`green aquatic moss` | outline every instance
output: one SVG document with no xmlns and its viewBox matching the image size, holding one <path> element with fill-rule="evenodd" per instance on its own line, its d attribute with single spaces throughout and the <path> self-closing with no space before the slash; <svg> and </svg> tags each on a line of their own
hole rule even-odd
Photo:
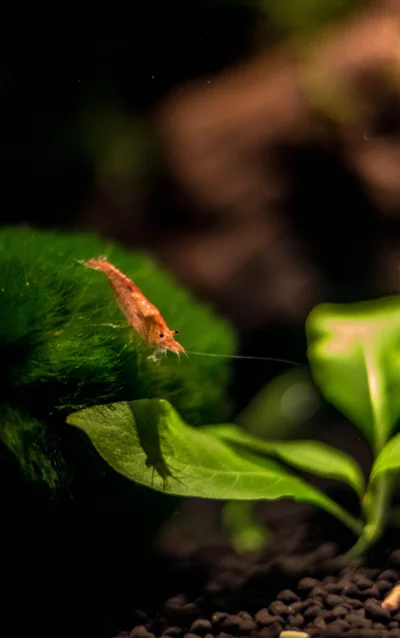
<svg viewBox="0 0 400 638">
<path fill-rule="evenodd" d="M 227 420 L 229 413 L 226 391 L 230 361 L 220 358 L 193 356 L 179 358 L 170 352 L 157 367 L 148 357 L 149 353 L 141 340 L 132 330 L 116 304 L 107 278 L 101 273 L 85 268 L 79 261 L 104 255 L 137 283 L 144 293 L 160 310 L 170 327 L 179 329 L 179 341 L 188 350 L 225 354 L 233 353 L 234 339 L 232 330 L 208 308 L 197 302 L 166 273 L 158 268 L 146 255 L 128 252 L 85 233 L 60 233 L 22 228 L 5 228 L 0 233 L 0 347 L 3 375 L 0 391 L 1 441 L 15 456 L 29 479 L 40 478 L 53 487 L 58 482 L 61 453 L 53 448 L 68 414 L 79 409 L 106 402 L 147 398 L 168 399 L 186 420 L 196 425 Z"/>
</svg>

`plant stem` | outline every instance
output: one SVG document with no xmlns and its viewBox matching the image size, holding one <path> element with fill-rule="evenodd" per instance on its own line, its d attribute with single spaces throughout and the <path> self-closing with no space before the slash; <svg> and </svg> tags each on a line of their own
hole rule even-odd
<svg viewBox="0 0 400 638">
<path fill-rule="evenodd" d="M 389 505 L 392 483 L 391 479 L 388 475 L 384 475 L 375 480 L 373 486 L 370 482 L 364 498 L 364 509 L 366 520 L 366 524 L 358 541 L 351 549 L 348 553 L 349 556 L 354 557 L 361 555 L 378 540 L 382 533 L 386 523 L 389 513 Z"/>
<path fill-rule="evenodd" d="M 354 557 L 364 554 L 380 537 L 385 527 L 389 514 L 389 508 L 394 484 L 392 479 L 388 474 L 384 474 L 373 481 L 369 481 L 363 501 L 363 509 L 366 522 L 360 538 L 347 554 Z M 364 353 L 366 365 L 372 412 L 374 423 L 375 439 L 373 448 L 375 459 L 387 443 L 389 429 L 387 419 L 390 413 L 388 409 L 388 396 L 384 378 L 377 373 L 376 366 L 376 354 L 371 341 L 369 348 L 365 347 Z"/>
</svg>

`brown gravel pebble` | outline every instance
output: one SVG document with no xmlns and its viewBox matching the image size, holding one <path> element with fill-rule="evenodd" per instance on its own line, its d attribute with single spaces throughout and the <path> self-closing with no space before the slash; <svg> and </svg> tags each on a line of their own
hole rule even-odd
<svg viewBox="0 0 400 638">
<path fill-rule="evenodd" d="M 315 586 L 319 584 L 319 581 L 314 578 L 304 578 L 299 581 L 297 589 L 300 591 L 311 591 Z"/>
<path fill-rule="evenodd" d="M 221 626 L 224 631 L 228 631 L 232 633 L 236 632 L 242 621 L 242 619 L 237 615 L 229 615 L 222 621 Z"/>
<path fill-rule="evenodd" d="M 204 636 L 208 633 L 210 633 L 212 629 L 212 626 L 210 621 L 206 619 L 197 619 L 192 622 L 190 629 L 190 632 L 197 635 Z"/>
<path fill-rule="evenodd" d="M 283 619 L 281 616 L 273 615 L 269 613 L 268 609 L 263 609 L 258 612 L 255 616 L 255 621 L 259 626 L 263 627 L 272 625 L 275 623 L 283 623 Z"/>
<path fill-rule="evenodd" d="M 269 605 L 269 610 L 272 615 L 280 616 L 285 615 L 289 615 L 290 611 L 288 605 L 285 604 L 280 601 L 281 600 L 277 600 L 275 601 Z"/>
<path fill-rule="evenodd" d="M 257 628 L 257 623 L 250 618 L 251 619 L 243 619 L 240 623 L 238 629 L 239 636 L 240 635 L 247 635 L 253 633 Z"/>
<path fill-rule="evenodd" d="M 288 590 L 284 590 L 277 596 L 277 600 L 282 602 L 288 605 L 295 602 L 300 600 L 298 595 L 293 592 L 294 591 Z"/>
<path fill-rule="evenodd" d="M 173 626 L 166 628 L 163 633 L 164 636 L 168 636 L 172 638 L 179 638 L 183 635 L 184 631 L 181 627 Z"/>
<path fill-rule="evenodd" d="M 214 612 L 211 617 L 211 621 L 213 625 L 219 625 L 225 620 L 228 615 L 227 612 Z"/>
</svg>

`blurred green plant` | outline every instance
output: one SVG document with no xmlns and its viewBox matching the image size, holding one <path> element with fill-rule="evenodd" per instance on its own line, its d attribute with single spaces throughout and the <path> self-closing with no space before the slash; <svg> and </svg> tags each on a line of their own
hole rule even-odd
<svg viewBox="0 0 400 638">
<path fill-rule="evenodd" d="M 224 425 L 207 428 L 207 432 L 232 445 L 279 459 L 288 465 L 319 476 L 343 481 L 353 488 L 360 499 L 362 518 L 359 539 L 350 551 L 351 556 L 363 554 L 381 537 L 387 523 L 398 524 L 398 512 L 390 505 L 396 477 L 400 470 L 400 434 L 395 434 L 400 415 L 400 303 L 400 297 L 391 297 L 373 301 L 345 305 L 323 304 L 312 310 L 307 320 L 308 356 L 314 380 L 327 400 L 358 426 L 370 444 L 374 455 L 374 461 L 367 483 L 357 462 L 349 456 L 334 448 L 314 441 L 262 441 L 239 427 Z"/>
<path fill-rule="evenodd" d="M 260 9 L 273 24 L 284 31 L 291 34 L 303 34 L 307 35 L 316 31 L 323 26 L 335 20 L 342 19 L 354 11 L 369 4 L 369 0 L 331 0 L 328 2 L 322 2 L 318 0 L 259 0 L 258 5 Z"/>
<path fill-rule="evenodd" d="M 287 370 L 267 383 L 234 419 L 235 423 L 249 433 L 260 439 L 271 441 L 289 440 L 298 437 L 312 421 L 313 417 L 321 413 L 325 403 L 318 393 L 309 371 L 306 367 L 301 367 Z M 243 503 L 239 501 L 229 501 L 222 507 L 222 520 L 231 543 L 237 553 L 249 553 L 266 546 L 272 538 L 272 532 L 268 530 L 266 524 L 260 525 L 255 520 L 255 502 Z"/>
<path fill-rule="evenodd" d="M 306 367 L 302 367 L 287 370 L 264 386 L 242 411 L 234 417 L 235 423 L 250 433 L 263 439 L 273 440 L 280 439 L 289 439 L 298 435 L 316 414 L 320 412 L 323 406 L 323 401 L 316 389 L 309 371 Z"/>
<path fill-rule="evenodd" d="M 370 0 L 332 0 L 325 2 L 317 0 L 225 0 L 226 3 L 243 5 L 252 7 L 259 11 L 261 16 L 265 20 L 283 35 L 296 36 L 308 36 L 334 21 L 343 19 L 352 13 L 370 4 Z"/>
<path fill-rule="evenodd" d="M 256 553 L 265 548 L 265 547 L 273 535 L 266 525 L 257 521 L 255 515 L 253 501 L 245 501 L 231 500 L 226 503 L 222 510 L 222 523 L 229 539 L 230 544 L 238 554 Z"/>
<path fill-rule="evenodd" d="M 389 297 L 371 302 L 362 302 L 346 306 L 325 304 L 313 310 L 308 320 L 309 358 L 314 378 L 326 398 L 358 427 L 369 442 L 375 458 L 366 489 L 361 499 L 364 521 L 363 531 L 358 542 L 352 550 L 354 554 L 362 553 L 379 539 L 391 512 L 390 503 L 395 476 L 400 471 L 400 434 L 394 435 L 400 415 L 400 297 Z"/>
<path fill-rule="evenodd" d="M 132 184 L 133 179 L 141 182 L 147 179 L 152 169 L 154 160 L 151 133 L 143 119 L 125 111 L 122 105 L 115 100 L 99 104 L 90 100 L 85 104 L 80 116 L 79 129 L 81 133 L 80 137 L 83 151 L 89 162 L 94 168 L 95 177 L 102 187 L 113 189 L 117 192 L 123 184 Z"/>
</svg>

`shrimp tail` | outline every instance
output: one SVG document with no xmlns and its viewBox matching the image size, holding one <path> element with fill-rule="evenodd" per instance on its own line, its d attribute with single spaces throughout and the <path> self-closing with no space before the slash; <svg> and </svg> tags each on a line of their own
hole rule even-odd
<svg viewBox="0 0 400 638">
<path fill-rule="evenodd" d="M 86 260 L 77 260 L 78 262 L 79 263 L 87 267 L 95 270 L 102 271 L 104 270 L 104 265 L 107 261 L 107 257 L 103 256 L 101 256 L 96 258 L 85 261 Z"/>
</svg>

